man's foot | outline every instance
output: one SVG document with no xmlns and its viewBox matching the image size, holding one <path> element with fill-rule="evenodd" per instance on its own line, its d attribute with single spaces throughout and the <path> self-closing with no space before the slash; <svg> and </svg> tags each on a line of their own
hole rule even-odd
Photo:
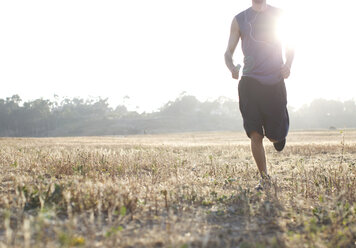
<svg viewBox="0 0 356 248">
<path fill-rule="evenodd" d="M 282 139 L 284 140 L 273 143 L 275 149 L 279 152 L 283 150 L 285 146 L 286 142 L 286 139 Z"/>
<path fill-rule="evenodd" d="M 255 189 L 259 191 L 261 191 L 265 189 L 266 187 L 270 186 L 271 182 L 270 180 L 271 180 L 270 176 L 268 175 L 265 177 L 260 179 L 259 183 L 255 186 Z"/>
<path fill-rule="evenodd" d="M 262 178 L 259 183 L 255 186 L 255 190 L 260 191 L 264 190 L 263 189 L 263 185 L 262 187 L 263 182 L 262 184 Z"/>
</svg>

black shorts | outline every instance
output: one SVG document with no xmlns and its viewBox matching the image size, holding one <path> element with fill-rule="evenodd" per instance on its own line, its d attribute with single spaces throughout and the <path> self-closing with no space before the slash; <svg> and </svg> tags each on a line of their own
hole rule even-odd
<svg viewBox="0 0 356 248">
<path fill-rule="evenodd" d="M 238 88 L 239 98 L 239 105 L 243 120 L 244 128 L 248 137 L 250 137 L 251 132 L 255 131 L 262 135 L 267 137 L 267 138 L 279 141 L 284 139 L 287 136 L 289 128 L 289 117 L 287 109 L 287 95 L 284 80 L 274 85 L 264 85 L 252 78 L 243 76 L 239 82 Z"/>
</svg>

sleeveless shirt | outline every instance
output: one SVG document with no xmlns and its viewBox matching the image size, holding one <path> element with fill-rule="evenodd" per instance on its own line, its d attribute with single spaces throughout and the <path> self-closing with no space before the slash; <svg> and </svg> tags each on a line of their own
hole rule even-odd
<svg viewBox="0 0 356 248">
<path fill-rule="evenodd" d="M 282 47 L 281 42 L 278 38 L 277 33 L 277 22 L 282 12 L 280 9 L 267 5 L 266 11 L 258 12 L 251 7 L 235 16 L 239 26 L 242 43 L 242 48 L 244 59 L 243 76 L 246 76 L 254 78 L 262 84 L 272 85 L 280 82 L 283 78 L 281 74 L 281 67 L 283 64 Z"/>
</svg>

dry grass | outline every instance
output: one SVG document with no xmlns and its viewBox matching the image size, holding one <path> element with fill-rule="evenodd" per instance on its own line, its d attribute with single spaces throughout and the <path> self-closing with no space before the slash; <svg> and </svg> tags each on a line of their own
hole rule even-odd
<svg viewBox="0 0 356 248">
<path fill-rule="evenodd" d="M 269 171 L 273 178 L 272 186 L 263 192 L 255 192 L 254 187 L 258 181 L 257 169 L 251 157 L 247 137 L 242 133 L 204 133 L 146 136 L 116 137 L 22 139 L 0 138 L 0 164 L 2 172 L 0 176 L 0 247 L 71 247 L 75 246 L 92 247 L 355 247 L 356 235 L 356 131 L 339 132 L 294 132 L 289 135 L 286 149 L 280 154 L 266 141 Z"/>
</svg>

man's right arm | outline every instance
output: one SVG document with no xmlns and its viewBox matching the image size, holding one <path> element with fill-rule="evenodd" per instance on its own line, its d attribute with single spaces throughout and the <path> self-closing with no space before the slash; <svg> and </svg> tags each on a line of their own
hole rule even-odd
<svg viewBox="0 0 356 248">
<path fill-rule="evenodd" d="M 231 72 L 234 79 L 238 79 L 239 77 L 239 71 L 235 66 L 233 62 L 233 58 L 232 58 L 238 43 L 240 39 L 240 31 L 238 23 L 236 19 L 237 18 L 234 18 L 231 25 L 230 35 L 227 49 L 225 53 L 225 61 L 226 65 Z"/>
</svg>

